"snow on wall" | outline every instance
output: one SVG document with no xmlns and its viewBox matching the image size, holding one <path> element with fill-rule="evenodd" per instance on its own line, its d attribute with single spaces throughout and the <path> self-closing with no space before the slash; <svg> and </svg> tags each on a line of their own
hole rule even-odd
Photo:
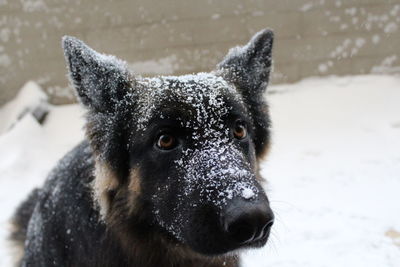
<svg viewBox="0 0 400 267">
<path fill-rule="evenodd" d="M 5 105 L 1 108 L 0 113 L 0 134 L 1 134 L 9 130 L 16 124 L 18 120 L 22 118 L 26 113 L 31 112 L 37 107 L 43 105 L 47 104 L 48 97 L 38 85 L 34 82 L 30 81 L 31 82 L 27 82 L 19 92 L 16 98 Z"/>
<path fill-rule="evenodd" d="M 383 59 L 400 54 L 400 0 L 383 1 L 369 0 L 330 1 L 326 0 L 273 1 L 205 1 L 190 0 L 178 3 L 174 0 L 163 1 L 155 6 L 153 1 L 98 1 L 94 3 L 80 0 L 62 1 L 38 0 L 0 0 L 0 87 L 0 105 L 11 99 L 26 80 L 35 80 L 52 96 L 52 102 L 70 102 L 74 99 L 67 85 L 65 66 L 60 47 L 60 37 L 66 34 L 77 36 L 101 52 L 116 55 L 131 63 L 132 68 L 145 75 L 165 74 L 172 75 L 210 70 L 223 57 L 230 47 L 244 44 L 252 34 L 268 26 L 276 31 L 273 83 L 292 82 L 311 76 L 336 74 L 340 75 L 377 72 L 399 73 L 400 59 L 392 60 L 389 66 Z"/>
</svg>

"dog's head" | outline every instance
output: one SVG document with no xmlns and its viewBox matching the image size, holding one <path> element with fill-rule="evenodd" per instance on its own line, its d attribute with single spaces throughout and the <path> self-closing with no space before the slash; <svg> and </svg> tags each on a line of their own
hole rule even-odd
<svg viewBox="0 0 400 267">
<path fill-rule="evenodd" d="M 72 82 L 76 89 L 80 100 L 87 109 L 87 136 L 96 156 L 96 172 L 94 184 L 94 194 L 106 223 L 115 228 L 134 232 L 144 225 L 160 233 L 168 240 L 182 245 L 202 255 L 218 255 L 244 247 L 260 247 L 266 243 L 273 220 L 273 215 L 266 195 L 260 184 L 262 180 L 259 173 L 258 162 L 269 147 L 269 128 L 268 111 L 263 95 L 267 87 L 271 65 L 271 54 L 273 35 L 271 31 L 265 30 L 256 34 L 247 45 L 232 49 L 213 72 L 173 77 L 141 78 L 129 72 L 125 63 L 112 56 L 97 53 L 82 42 L 72 37 L 64 37 L 63 44 Z"/>
</svg>

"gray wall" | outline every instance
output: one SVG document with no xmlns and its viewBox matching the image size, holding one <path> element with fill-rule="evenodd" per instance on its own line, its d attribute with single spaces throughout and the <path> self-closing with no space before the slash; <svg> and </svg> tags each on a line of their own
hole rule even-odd
<svg viewBox="0 0 400 267">
<path fill-rule="evenodd" d="M 27 80 L 35 80 L 49 92 L 54 103 L 69 102 L 73 100 L 68 84 L 60 43 L 61 36 L 66 34 L 77 36 L 99 51 L 116 55 L 128 61 L 135 72 L 146 75 L 175 74 L 210 70 L 224 55 L 230 47 L 245 43 L 254 32 L 266 27 L 273 28 L 276 34 L 273 83 L 296 82 L 302 78 L 317 75 L 342 75 L 377 72 L 382 73 L 394 72 L 400 74 L 400 0 L 248 0 L 244 1 L 236 0 L 160 0 L 102 0 L 98 1 L 80 0 L 0 0 L 0 104 L 10 99 Z"/>
</svg>

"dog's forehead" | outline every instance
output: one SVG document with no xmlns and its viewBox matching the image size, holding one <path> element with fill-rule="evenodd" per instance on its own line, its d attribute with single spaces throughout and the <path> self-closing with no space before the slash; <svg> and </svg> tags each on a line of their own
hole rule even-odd
<svg viewBox="0 0 400 267">
<path fill-rule="evenodd" d="M 177 111 L 182 114 L 189 115 L 191 121 L 185 123 L 198 124 L 198 127 L 207 122 L 218 120 L 229 112 L 231 106 L 227 103 L 227 99 L 243 104 L 241 96 L 233 85 L 229 83 L 221 77 L 208 73 L 200 73 L 195 75 L 173 76 L 164 76 L 153 78 L 149 78 L 141 80 L 142 89 L 139 95 L 138 108 L 138 127 L 144 129 L 146 125 L 154 116 L 163 117 L 165 111 Z"/>
</svg>

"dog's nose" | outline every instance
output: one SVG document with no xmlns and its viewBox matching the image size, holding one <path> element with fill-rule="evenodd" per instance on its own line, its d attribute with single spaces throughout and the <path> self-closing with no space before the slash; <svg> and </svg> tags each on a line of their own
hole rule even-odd
<svg viewBox="0 0 400 267">
<path fill-rule="evenodd" d="M 265 241 L 269 235 L 272 226 L 274 222 L 274 216 L 272 210 L 271 210 L 267 201 L 260 201 L 253 203 L 248 201 L 240 200 L 234 202 L 228 206 L 224 215 L 224 230 L 237 245 L 244 245 L 254 243 L 258 241 Z"/>
</svg>

